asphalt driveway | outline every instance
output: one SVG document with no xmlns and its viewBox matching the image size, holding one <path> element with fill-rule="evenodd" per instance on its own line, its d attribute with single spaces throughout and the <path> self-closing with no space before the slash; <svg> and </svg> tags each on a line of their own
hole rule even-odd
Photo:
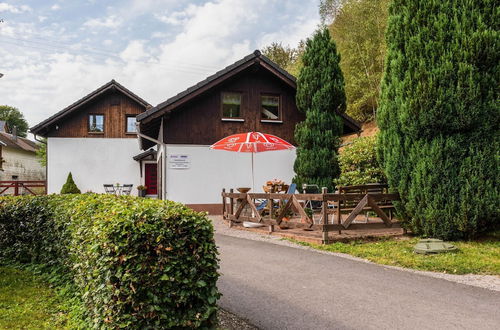
<svg viewBox="0 0 500 330">
<path fill-rule="evenodd" d="M 218 284 L 223 296 L 220 301 L 221 307 L 247 319 L 260 329 L 500 329 L 500 296 L 498 292 L 362 262 L 302 249 L 216 234 L 216 239 L 220 252 L 222 275 Z"/>
</svg>

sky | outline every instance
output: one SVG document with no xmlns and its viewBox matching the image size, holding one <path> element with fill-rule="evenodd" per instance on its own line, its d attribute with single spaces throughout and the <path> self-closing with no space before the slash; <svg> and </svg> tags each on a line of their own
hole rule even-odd
<svg viewBox="0 0 500 330">
<path fill-rule="evenodd" d="M 30 126 L 38 123 L 109 81 L 113 78 L 153 105 L 160 103 L 237 60 L 276 41 L 293 47 L 312 34 L 319 24 L 318 0 L 211 0 L 207 1 L 161 0 L 82 0 L 78 1 L 62 0 L 18 0 L 0 1 L 0 73 L 5 74 L 0 80 L 0 105 L 15 106 L 23 112 Z"/>
</svg>

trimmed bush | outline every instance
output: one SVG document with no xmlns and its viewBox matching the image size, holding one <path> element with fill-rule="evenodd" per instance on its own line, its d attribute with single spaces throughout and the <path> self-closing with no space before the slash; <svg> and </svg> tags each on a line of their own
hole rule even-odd
<svg viewBox="0 0 500 330">
<path fill-rule="evenodd" d="M 382 84 L 380 108 L 377 119 L 380 129 L 380 155 L 390 186 L 398 190 L 403 201 L 396 206 L 407 227 L 417 234 L 447 239 L 470 239 L 500 226 L 500 214 L 498 204 L 500 197 L 499 167 L 500 151 L 499 117 L 500 53 L 499 11 L 493 0 L 474 0 L 466 1 L 444 0 L 436 1 L 394 0 L 390 8 L 387 35 L 387 56 L 385 74 Z"/>
<path fill-rule="evenodd" d="M 370 137 L 364 137 L 356 138 L 339 153 L 339 163 L 341 171 L 341 174 L 339 178 L 334 180 L 335 186 L 359 185 L 371 183 L 385 183 L 386 179 L 385 175 L 377 158 L 377 140 L 375 136 Z"/>
<path fill-rule="evenodd" d="M 71 171 L 68 175 L 66 183 L 63 186 L 60 193 L 63 194 L 80 194 L 81 192 L 79 188 L 76 185 L 73 179 Z"/>
<path fill-rule="evenodd" d="M 64 274 L 64 279 L 74 284 L 76 294 L 85 307 L 83 318 L 88 327 L 96 328 L 161 329 L 210 327 L 215 320 L 216 302 L 220 295 L 215 287 L 218 276 L 217 252 L 213 237 L 213 227 L 204 214 L 195 212 L 180 204 L 171 202 L 122 196 L 85 194 L 81 195 L 65 195 L 10 197 L 0 198 L 0 261 L 41 264 L 53 273 Z"/>
</svg>

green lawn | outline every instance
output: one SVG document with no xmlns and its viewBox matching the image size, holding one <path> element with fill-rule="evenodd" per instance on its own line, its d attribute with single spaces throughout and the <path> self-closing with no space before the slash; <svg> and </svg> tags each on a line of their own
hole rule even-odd
<svg viewBox="0 0 500 330">
<path fill-rule="evenodd" d="M 365 242 L 337 243 L 326 245 L 321 245 L 292 241 L 298 244 L 312 247 L 319 250 L 344 253 L 369 260 L 376 263 L 428 271 L 441 272 L 455 274 L 483 274 L 500 275 L 500 241 L 497 234 L 481 241 L 461 242 L 453 242 L 458 247 L 458 251 L 434 255 L 421 255 L 413 252 L 413 246 L 418 242 L 419 238 L 414 238 L 406 240 L 383 239 L 377 241 Z"/>
<path fill-rule="evenodd" d="M 0 329 L 46 329 L 65 328 L 66 315 L 61 312 L 62 305 L 55 292 L 45 283 L 41 281 L 34 275 L 29 272 L 20 270 L 10 267 L 0 267 Z"/>
</svg>

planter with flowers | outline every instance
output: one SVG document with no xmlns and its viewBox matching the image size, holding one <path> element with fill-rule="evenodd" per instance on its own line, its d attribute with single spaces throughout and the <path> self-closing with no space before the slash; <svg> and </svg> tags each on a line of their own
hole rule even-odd
<svg viewBox="0 0 500 330">
<path fill-rule="evenodd" d="M 137 185 L 138 192 L 138 196 L 141 197 L 145 197 L 146 195 L 146 193 L 147 187 L 143 185 L 139 185 L 138 187 Z"/>
<path fill-rule="evenodd" d="M 289 185 L 288 185 L 282 180 L 278 179 L 274 179 L 266 182 L 266 185 L 263 186 L 263 190 L 267 193 L 274 193 L 287 192 Z"/>
</svg>

